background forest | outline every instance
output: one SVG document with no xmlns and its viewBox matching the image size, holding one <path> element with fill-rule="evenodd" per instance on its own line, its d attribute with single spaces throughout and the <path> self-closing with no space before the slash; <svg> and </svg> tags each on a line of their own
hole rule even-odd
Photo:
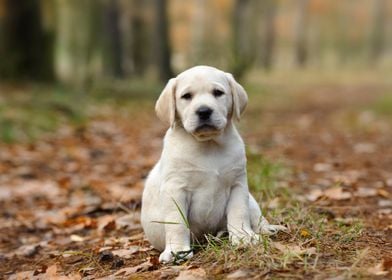
<svg viewBox="0 0 392 280">
<path fill-rule="evenodd" d="M 194 0 L 190 1 L 172 0 L 85 0 L 81 1 L 43 0 L 16 1 L 0 0 L 0 78 L 5 79 L 25 79 L 55 81 L 75 86 L 82 86 L 104 80 L 155 77 L 165 81 L 174 74 L 195 64 L 214 65 L 232 72 L 240 78 L 253 69 L 264 69 L 268 71 L 308 67 L 317 70 L 330 70 L 344 68 L 357 68 L 382 67 L 390 70 L 392 66 L 392 3 L 387 0 L 329 0 L 297 0 L 293 1 L 271 0 Z"/>
</svg>

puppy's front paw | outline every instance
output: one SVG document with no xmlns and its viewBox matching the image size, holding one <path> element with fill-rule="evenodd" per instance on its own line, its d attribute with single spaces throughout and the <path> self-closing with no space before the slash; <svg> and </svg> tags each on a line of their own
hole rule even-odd
<svg viewBox="0 0 392 280">
<path fill-rule="evenodd" d="M 166 248 L 160 255 L 159 260 L 160 263 L 172 263 L 177 264 L 187 260 L 193 257 L 193 253 L 191 249 L 185 250 L 179 250 L 174 252 L 170 249 Z"/>
<path fill-rule="evenodd" d="M 160 255 L 159 258 L 159 262 L 162 263 L 168 263 L 172 262 L 174 258 L 172 254 L 172 251 L 170 250 L 165 249 Z"/>
<path fill-rule="evenodd" d="M 280 225 L 276 225 L 264 224 L 259 226 L 259 232 L 260 234 L 271 235 L 277 234 L 280 230 L 281 231 L 287 232 L 289 230 L 284 226 Z"/>
</svg>

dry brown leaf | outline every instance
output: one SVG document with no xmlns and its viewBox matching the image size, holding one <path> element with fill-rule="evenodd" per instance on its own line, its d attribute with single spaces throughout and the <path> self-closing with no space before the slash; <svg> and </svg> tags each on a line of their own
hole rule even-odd
<svg viewBox="0 0 392 280">
<path fill-rule="evenodd" d="M 372 143 L 359 143 L 355 145 L 354 146 L 354 152 L 359 154 L 362 153 L 374 153 L 376 150 L 376 145 Z"/>
<path fill-rule="evenodd" d="M 388 275 L 386 274 L 392 273 L 392 258 L 384 258 L 382 261 L 375 266 L 373 267 L 368 269 L 368 272 L 371 274 L 379 276 Z"/>
<path fill-rule="evenodd" d="M 117 225 L 120 227 L 131 227 L 137 225 L 138 222 L 140 225 L 140 217 L 132 213 L 132 214 L 125 215 L 117 218 L 116 221 Z"/>
<path fill-rule="evenodd" d="M 354 194 L 355 196 L 360 197 L 368 197 L 377 196 L 378 194 L 378 190 L 374 188 L 360 187 Z"/>
<path fill-rule="evenodd" d="M 146 271 L 153 267 L 157 265 L 157 264 L 154 257 L 153 259 L 152 257 L 145 262 L 133 267 L 128 267 L 121 269 L 112 275 L 117 276 L 121 276 L 123 277 L 128 276 L 135 273 L 140 272 Z"/>
<path fill-rule="evenodd" d="M 390 193 L 387 191 L 383 189 L 378 189 L 377 192 L 378 190 L 378 195 L 379 195 L 386 198 L 390 197 Z"/>
<path fill-rule="evenodd" d="M 273 246 L 280 251 L 285 254 L 307 255 L 312 255 L 316 254 L 316 249 L 315 247 L 303 248 L 299 247 L 301 246 L 295 245 L 283 244 L 279 242 L 272 242 Z"/>
<path fill-rule="evenodd" d="M 207 278 L 207 276 L 206 271 L 202 268 L 194 268 L 196 269 L 185 270 L 180 272 L 179 276 L 174 279 L 178 280 L 202 280 Z"/>
<path fill-rule="evenodd" d="M 227 274 L 227 279 L 236 279 L 241 278 L 246 279 L 248 277 L 249 273 L 247 271 L 240 269 L 238 270 L 237 270 L 233 272 L 228 275 Z"/>
<path fill-rule="evenodd" d="M 46 269 L 45 277 L 46 276 L 48 277 L 52 277 L 56 276 L 57 272 L 57 265 L 55 264 L 50 266 Z"/>
<path fill-rule="evenodd" d="M 300 234 L 301 236 L 306 238 L 311 236 L 311 232 L 310 234 L 309 230 L 303 228 L 303 229 L 300 230 Z"/>
<path fill-rule="evenodd" d="M 59 274 L 57 265 L 55 264 L 50 266 L 46 269 L 46 270 L 45 274 L 39 275 L 37 275 L 37 279 L 44 280 L 80 280 L 81 278 L 82 277 L 78 274 L 62 275 Z"/>
<path fill-rule="evenodd" d="M 98 227 L 99 231 L 111 231 L 117 228 L 116 227 L 115 217 L 111 215 L 105 215 L 107 216 L 103 216 L 98 219 Z"/>
<path fill-rule="evenodd" d="M 306 195 L 306 197 L 309 201 L 313 201 L 312 202 L 317 200 L 321 197 L 323 196 L 323 191 L 319 189 L 315 189 L 311 191 L 311 192 Z"/>
<path fill-rule="evenodd" d="M 81 236 L 74 234 L 73 233 L 70 237 L 71 241 L 77 242 L 81 242 L 85 241 L 85 238 Z"/>
<path fill-rule="evenodd" d="M 180 271 L 184 270 L 186 268 L 183 266 L 178 266 L 174 265 L 172 266 L 164 267 L 156 271 L 155 271 L 154 275 L 157 275 L 157 279 L 159 276 L 159 279 L 174 279 L 174 277 L 178 275 Z"/>
<path fill-rule="evenodd" d="M 131 258 L 133 253 L 139 252 L 140 248 L 139 246 L 132 246 L 126 249 L 120 249 L 112 251 L 113 255 L 115 255 L 119 257 L 127 259 Z"/>
<path fill-rule="evenodd" d="M 98 251 L 99 253 L 105 251 L 113 249 L 113 247 L 109 246 L 104 246 L 106 247 L 101 247 Z"/>
<path fill-rule="evenodd" d="M 313 166 L 313 170 L 317 172 L 327 172 L 332 170 L 332 165 L 328 163 L 317 163 Z"/>
<path fill-rule="evenodd" d="M 324 194 L 327 198 L 335 200 L 344 200 L 349 199 L 352 197 L 351 193 L 343 191 L 343 188 L 341 187 L 333 187 L 324 191 Z"/>
<path fill-rule="evenodd" d="M 19 272 L 15 274 L 10 275 L 9 280 L 15 280 L 34 279 L 34 271 L 22 271 L 24 272 Z"/>
<path fill-rule="evenodd" d="M 31 257 L 37 254 L 38 253 L 40 248 L 41 248 L 40 244 L 34 244 L 30 245 L 24 245 L 20 247 L 15 251 L 16 255 L 27 257 Z"/>
<path fill-rule="evenodd" d="M 129 240 L 132 241 L 139 240 L 144 238 L 144 233 L 142 232 L 137 234 L 136 234 L 129 237 Z"/>
<path fill-rule="evenodd" d="M 305 196 L 309 201 L 315 201 L 324 196 L 324 197 L 335 200 L 344 200 L 348 199 L 352 197 L 351 193 L 343 191 L 343 187 L 333 187 L 327 189 L 323 191 L 319 189 L 315 189 L 313 190 Z"/>
</svg>

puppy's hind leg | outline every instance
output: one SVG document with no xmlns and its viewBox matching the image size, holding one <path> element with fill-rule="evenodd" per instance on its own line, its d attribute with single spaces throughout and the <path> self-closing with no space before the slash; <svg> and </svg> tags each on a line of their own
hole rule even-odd
<svg viewBox="0 0 392 280">
<path fill-rule="evenodd" d="M 256 233 L 270 235 L 276 234 L 279 231 L 287 231 L 287 228 L 283 226 L 279 225 L 272 225 L 267 221 L 265 217 L 263 217 L 259 206 L 257 202 L 254 197 L 250 194 L 249 195 L 249 203 L 250 219 L 252 230 L 256 232 Z"/>
</svg>

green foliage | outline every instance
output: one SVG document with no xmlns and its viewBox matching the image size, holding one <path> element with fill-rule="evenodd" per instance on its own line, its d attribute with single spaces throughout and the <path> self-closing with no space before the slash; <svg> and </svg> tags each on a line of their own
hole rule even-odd
<svg viewBox="0 0 392 280">
<path fill-rule="evenodd" d="M 275 162 L 270 161 L 262 156 L 248 152 L 247 159 L 248 157 L 248 178 L 249 186 L 250 190 L 256 193 L 260 194 L 266 199 L 271 199 L 275 197 L 277 190 L 281 191 L 278 184 L 278 179 L 282 177 L 288 170 L 284 168 L 282 164 Z"/>
<path fill-rule="evenodd" d="M 381 115 L 385 115 L 392 116 L 392 93 L 388 93 L 383 96 L 376 101 L 373 106 L 373 110 L 377 113 Z"/>
<path fill-rule="evenodd" d="M 67 91 L 61 88 L 56 88 L 37 86 L 33 86 L 29 88 L 14 90 L 7 96 L 3 96 L 0 100 L 0 141 L 7 143 L 18 141 L 29 142 L 46 133 L 52 132 L 61 124 L 71 123 L 75 125 L 80 125 L 84 123 L 86 115 L 84 109 L 86 102 L 86 98 L 77 93 Z"/>
</svg>

